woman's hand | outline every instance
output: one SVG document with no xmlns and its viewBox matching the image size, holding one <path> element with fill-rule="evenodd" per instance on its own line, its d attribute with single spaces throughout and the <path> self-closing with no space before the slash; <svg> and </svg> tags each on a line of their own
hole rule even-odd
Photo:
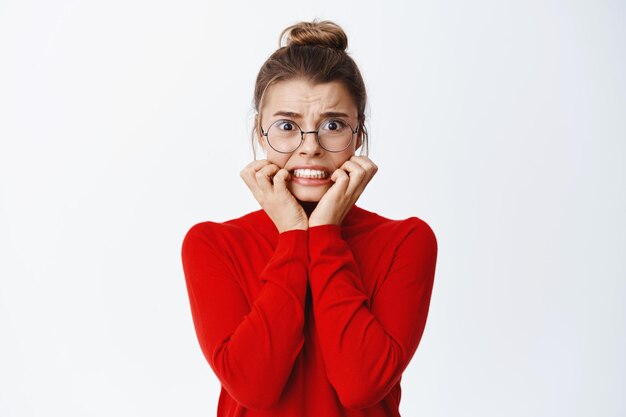
<svg viewBox="0 0 626 417">
<path fill-rule="evenodd" d="M 338 169 L 333 172 L 331 179 L 334 183 L 327 191 L 320 200 L 315 209 L 311 214 L 309 218 L 309 227 L 320 225 L 329 224 L 341 225 L 342 221 L 364 190 L 364 189 L 379 168 L 367 156 L 358 156 L 354 155 L 348 160 Z"/>
<path fill-rule="evenodd" d="M 290 177 L 290 173 L 265 159 L 261 160 L 256 160 L 247 165 L 240 173 L 240 175 L 252 192 L 255 198 L 274 223 L 280 233 L 289 230 L 297 229 L 308 230 L 308 219 L 304 210 L 287 188 L 286 182 Z"/>
</svg>

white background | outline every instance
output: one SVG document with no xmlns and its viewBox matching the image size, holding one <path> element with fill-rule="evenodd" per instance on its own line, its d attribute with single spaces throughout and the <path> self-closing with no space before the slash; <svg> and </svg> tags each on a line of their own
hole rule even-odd
<svg viewBox="0 0 626 417">
<path fill-rule="evenodd" d="M 439 255 L 429 318 L 421 344 L 403 377 L 402 416 L 622 416 L 626 414 L 626 296 L 626 4 L 616 1 L 438 1 L 408 2 L 318 1 L 303 5 L 280 1 L 211 3 L 206 1 L 51 1 L 1 0 L 0 13 L 0 416 L 215 416 L 219 386 L 199 348 L 193 328 L 180 258 L 181 241 L 191 225 L 204 220 L 223 221 L 260 208 L 238 174 L 253 159 L 249 138 L 254 81 L 261 64 L 277 48 L 280 30 L 300 20 L 331 19 L 348 32 L 350 53 L 359 64 L 368 88 L 372 159 L 380 168 L 357 205 L 390 218 L 420 217 L 432 227 L 438 239 Z"/>
</svg>

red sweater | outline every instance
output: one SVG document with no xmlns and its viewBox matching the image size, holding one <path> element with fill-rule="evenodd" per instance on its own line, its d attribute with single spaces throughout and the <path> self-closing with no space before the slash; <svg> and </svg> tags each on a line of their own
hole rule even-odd
<svg viewBox="0 0 626 417">
<path fill-rule="evenodd" d="M 417 349 L 425 327 L 433 284 L 438 243 L 429 225 L 416 217 L 393 221 L 354 205 L 341 225 L 323 225 L 280 233 L 264 210 L 259 210 L 222 223 L 208 221 L 196 224 L 187 233 L 182 244 L 182 259 L 194 325 L 202 352 L 222 385 L 217 412 L 218 417 L 247 416 L 331 417 L 349 416 L 388 417 L 399 416 L 401 375 Z"/>
</svg>

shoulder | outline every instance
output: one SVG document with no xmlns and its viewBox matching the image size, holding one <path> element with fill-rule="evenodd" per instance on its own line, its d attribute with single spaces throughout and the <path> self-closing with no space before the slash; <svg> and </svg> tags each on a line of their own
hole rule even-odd
<svg viewBox="0 0 626 417">
<path fill-rule="evenodd" d="M 383 216 L 374 212 L 359 208 L 359 222 L 366 229 L 376 237 L 388 241 L 405 242 L 410 236 L 410 241 L 419 241 L 421 245 L 425 245 L 436 248 L 437 246 L 437 238 L 432 228 L 426 221 L 419 217 L 413 216 L 402 219 L 394 219 Z"/>
<path fill-rule="evenodd" d="M 392 226 L 395 231 L 393 232 L 397 237 L 398 241 L 397 251 L 413 253 L 417 257 L 435 260 L 437 256 L 438 246 L 436 235 L 428 223 L 415 215 L 406 219 L 393 221 Z"/>
<path fill-rule="evenodd" d="M 205 221 L 199 222 L 190 227 L 184 235 L 182 247 L 183 251 L 192 246 L 224 247 L 224 245 L 241 240 L 247 236 L 256 229 L 264 227 L 264 220 L 260 209 L 243 215 L 239 217 L 220 222 L 218 221 Z"/>
<path fill-rule="evenodd" d="M 379 229 L 384 230 L 379 237 L 374 237 L 374 241 L 382 242 L 393 262 L 403 268 L 412 268 L 416 271 L 422 271 L 425 275 L 420 275 L 433 280 L 438 256 L 438 244 L 436 235 L 430 225 L 424 220 L 417 216 L 413 216 L 402 219 L 391 219 L 378 215 Z"/>
<path fill-rule="evenodd" d="M 400 225 L 397 227 L 400 227 L 407 232 L 407 235 L 412 234 L 416 235 L 423 243 L 428 244 L 436 248 L 437 244 L 437 239 L 435 234 L 433 230 L 427 222 L 421 218 L 413 216 L 399 221 Z"/>
</svg>

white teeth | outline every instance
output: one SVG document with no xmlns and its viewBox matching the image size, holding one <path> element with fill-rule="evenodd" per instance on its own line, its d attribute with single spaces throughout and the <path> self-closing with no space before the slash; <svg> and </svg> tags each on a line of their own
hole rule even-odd
<svg viewBox="0 0 626 417">
<path fill-rule="evenodd" d="M 315 178 L 320 179 L 328 177 L 328 173 L 324 171 L 319 170 L 305 169 L 296 169 L 293 171 L 293 175 L 297 177 L 304 178 Z"/>
</svg>

